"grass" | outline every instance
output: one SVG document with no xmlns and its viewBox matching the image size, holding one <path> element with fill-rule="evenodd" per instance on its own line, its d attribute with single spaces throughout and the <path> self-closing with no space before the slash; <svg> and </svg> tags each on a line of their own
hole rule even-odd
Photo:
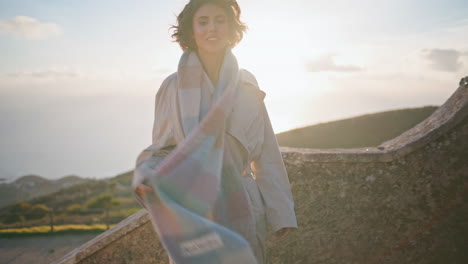
<svg viewBox="0 0 468 264">
<path fill-rule="evenodd" d="M 48 225 L 24 228 L 18 228 L 0 229 L 0 237 L 19 237 L 39 235 L 51 235 L 74 234 L 97 233 L 101 233 L 107 230 L 106 225 L 104 224 L 95 224 L 93 225 L 60 225 L 54 226 L 54 232 L 50 232 L 50 226 Z"/>
</svg>

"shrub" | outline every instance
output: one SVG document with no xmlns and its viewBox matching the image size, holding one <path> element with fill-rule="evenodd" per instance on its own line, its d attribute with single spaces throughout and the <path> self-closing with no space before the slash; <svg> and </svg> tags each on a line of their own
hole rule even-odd
<svg viewBox="0 0 468 264">
<path fill-rule="evenodd" d="M 5 224 L 9 224 L 17 222 L 24 222 L 25 220 L 25 215 L 26 215 L 31 211 L 32 207 L 29 203 L 23 201 L 19 201 L 14 203 L 13 203 L 10 207 L 8 212 L 4 218 L 3 221 Z"/>
<path fill-rule="evenodd" d="M 99 195 L 98 196 L 91 199 L 86 203 L 87 207 L 88 208 L 92 209 L 105 208 L 111 208 L 116 206 L 120 204 L 117 200 L 116 201 L 112 195 L 113 194 L 106 193 Z"/>
<path fill-rule="evenodd" d="M 69 206 L 68 206 L 66 210 L 68 214 L 73 215 L 81 214 L 82 208 L 83 207 L 79 204 L 74 204 Z"/>
<path fill-rule="evenodd" d="M 46 216 L 50 211 L 50 209 L 45 205 L 41 204 L 37 204 L 37 205 L 32 206 L 30 210 L 25 215 L 28 220 L 40 219 Z"/>
</svg>

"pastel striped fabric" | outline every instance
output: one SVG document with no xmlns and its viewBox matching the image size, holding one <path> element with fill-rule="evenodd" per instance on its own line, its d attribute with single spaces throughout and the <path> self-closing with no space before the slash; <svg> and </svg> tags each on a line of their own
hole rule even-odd
<svg viewBox="0 0 468 264">
<path fill-rule="evenodd" d="M 146 177 L 145 181 L 154 191 L 144 193 L 137 191 L 137 196 L 150 214 L 153 225 L 159 236 L 162 243 L 171 259 L 178 264 L 193 263 L 246 264 L 257 263 L 249 244 L 244 238 L 232 230 L 232 226 L 252 225 L 247 203 L 247 198 L 242 190 L 241 175 L 235 171 L 229 171 L 230 167 L 223 158 L 225 125 L 227 117 L 232 110 L 239 79 L 239 68 L 235 57 L 228 48 L 225 55 L 217 87 L 214 92 L 214 104 L 206 115 L 200 122 L 200 76 L 203 72 L 203 68 L 196 54 L 188 51 L 184 52 L 179 63 L 177 79 L 178 97 L 180 116 L 185 136 L 185 140 L 166 156 L 167 150 L 152 153 L 153 157 L 161 157 L 162 161 L 154 168 L 150 168 L 144 163 L 136 167 L 134 178 Z M 222 188 L 221 184 L 227 181 L 221 175 L 230 175 L 228 188 Z M 228 206 L 235 205 L 220 211 L 219 204 Z M 213 222 L 215 218 L 222 221 Z M 152 174 L 149 178 L 148 171 Z M 214 210 L 217 204 L 218 209 Z"/>
</svg>

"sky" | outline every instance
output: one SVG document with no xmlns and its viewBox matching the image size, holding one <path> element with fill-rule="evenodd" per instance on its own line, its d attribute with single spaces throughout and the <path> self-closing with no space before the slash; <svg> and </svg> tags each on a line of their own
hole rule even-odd
<svg viewBox="0 0 468 264">
<path fill-rule="evenodd" d="M 182 49 L 171 40 L 169 27 L 175 23 L 176 16 L 187 2 L 180 0 L 77 0 L 0 0 L 0 178 L 13 179 L 29 173 L 53 179 L 69 175 L 96 178 L 110 177 L 131 170 L 139 152 L 150 144 L 155 95 L 163 79 L 176 70 Z M 233 51 L 241 66 L 255 75 L 261 89 L 267 93 L 265 101 L 275 132 L 370 113 L 404 108 L 443 104 L 456 89 L 460 78 L 468 74 L 468 0 L 289 0 L 237 0 L 242 9 L 241 19 L 250 27 L 242 41 Z"/>
</svg>

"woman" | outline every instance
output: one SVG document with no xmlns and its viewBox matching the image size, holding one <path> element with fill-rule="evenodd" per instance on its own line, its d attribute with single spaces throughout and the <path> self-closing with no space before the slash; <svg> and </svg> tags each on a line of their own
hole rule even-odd
<svg viewBox="0 0 468 264">
<path fill-rule="evenodd" d="M 201 216 L 239 234 L 248 242 L 258 263 L 266 263 L 266 223 L 278 239 L 286 236 L 290 230 L 297 227 L 289 181 L 263 100 L 265 94 L 259 89 L 255 77 L 248 71 L 239 69 L 231 48 L 240 42 L 247 27 L 240 21 L 240 8 L 235 0 L 190 0 L 178 17 L 173 36 L 184 51 L 179 63 L 178 71 L 165 79 L 156 95 L 155 114 L 152 145 L 143 151 L 138 158 L 133 184 L 140 199 L 151 215 L 154 225 L 171 257 L 177 262 L 177 249 L 171 249 L 170 237 L 180 234 L 180 225 L 175 227 L 174 222 L 194 223 L 193 217 Z M 200 248 L 206 244 L 217 245 L 215 236 L 207 235 L 184 245 L 198 245 L 185 247 L 183 255 L 202 254 Z"/>
</svg>

